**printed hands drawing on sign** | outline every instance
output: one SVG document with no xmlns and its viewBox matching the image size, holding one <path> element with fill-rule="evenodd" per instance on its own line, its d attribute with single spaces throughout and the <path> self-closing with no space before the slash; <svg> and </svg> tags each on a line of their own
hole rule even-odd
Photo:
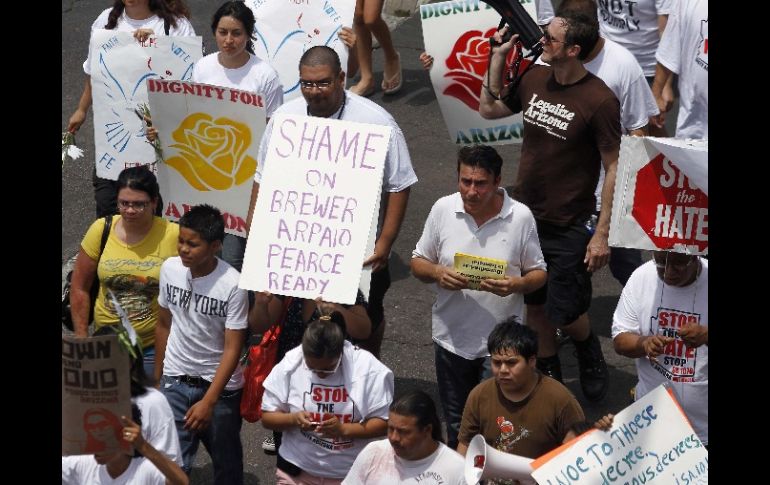
<svg viewBox="0 0 770 485">
<path fill-rule="evenodd" d="M 101 74 L 105 80 L 104 84 L 107 90 L 106 94 L 112 101 L 108 116 L 109 120 L 104 125 L 105 135 L 108 142 L 117 152 L 124 152 L 133 139 L 143 144 L 146 133 L 144 122 L 136 116 L 135 109 L 138 104 L 146 102 L 146 79 L 151 78 L 159 78 L 172 77 L 173 73 L 166 68 L 163 77 L 151 69 L 151 56 L 146 63 L 148 72 L 141 74 L 137 80 L 125 79 L 119 80 L 112 72 L 105 59 L 103 54 L 100 54 L 98 63 Z M 191 75 L 191 64 L 181 78 L 183 80 Z"/>
<path fill-rule="evenodd" d="M 252 136 L 248 126 L 237 121 L 222 117 L 215 119 L 205 113 L 194 113 L 187 116 L 172 133 L 173 143 L 170 147 L 178 150 L 177 154 L 166 160 L 167 165 L 177 170 L 190 185 L 199 191 L 224 190 L 244 183 L 251 179 L 258 163 L 247 152 L 252 142 Z"/>
<path fill-rule="evenodd" d="M 295 19 L 299 29 L 288 32 L 278 43 L 274 51 L 271 51 L 267 41 L 258 29 L 256 32 L 257 38 L 268 54 L 268 60 L 272 61 L 282 55 L 292 58 L 299 59 L 305 51 L 314 46 L 323 45 L 330 47 L 334 49 L 336 44 L 341 41 L 337 35 L 343 27 L 338 23 L 328 36 L 322 37 L 322 33 L 319 28 L 315 27 L 304 29 L 302 27 L 302 13 Z M 284 83 L 284 95 L 291 93 L 299 88 L 299 79 L 296 74 L 294 83 Z"/>
<path fill-rule="evenodd" d="M 443 94 L 457 98 L 474 111 L 478 111 L 483 80 L 486 75 L 490 49 L 489 38 L 493 36 L 497 29 L 493 27 L 486 31 L 472 30 L 465 33 L 458 38 L 453 47 L 452 51 L 445 61 L 449 71 L 443 76 L 455 81 L 444 90 Z M 513 49 L 509 54 L 506 60 L 506 65 L 510 64 L 517 50 Z M 526 68 L 530 61 L 523 60 L 520 69 Z"/>
<path fill-rule="evenodd" d="M 104 127 L 106 137 L 109 144 L 119 152 L 125 151 L 129 143 L 135 139 L 142 143 L 145 135 L 144 130 L 144 123 L 136 118 L 134 111 L 136 104 L 134 97 L 147 76 L 143 76 L 133 83 L 129 80 L 122 82 L 113 75 L 103 56 L 99 55 L 99 68 L 106 81 L 107 95 L 114 103 L 110 110 L 109 120 Z"/>
</svg>

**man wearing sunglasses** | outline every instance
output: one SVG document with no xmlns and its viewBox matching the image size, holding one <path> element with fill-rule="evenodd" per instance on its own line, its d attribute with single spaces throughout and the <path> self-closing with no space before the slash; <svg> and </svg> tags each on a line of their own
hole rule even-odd
<svg viewBox="0 0 770 485">
<path fill-rule="evenodd" d="M 556 328 L 560 327 L 575 343 L 581 386 L 584 395 L 591 401 L 603 400 L 608 388 L 608 373 L 598 338 L 591 331 L 587 313 L 591 300 L 591 274 L 607 264 L 609 255 L 608 236 L 621 134 L 619 101 L 602 80 L 586 70 L 583 63 L 598 38 L 598 23 L 595 17 L 572 10 L 556 17 L 544 28 L 542 60 L 550 66 L 536 65 L 524 74 L 514 90 L 502 89 L 502 75 L 506 56 L 519 40 L 517 35 L 501 45 L 502 37 L 507 27 L 495 34 L 490 63 L 490 73 L 481 94 L 480 115 L 491 120 L 522 111 L 524 130 L 518 177 L 513 192 L 514 198 L 527 205 L 535 216 L 540 243 L 548 268 L 548 280 L 544 287 L 524 297 L 527 304 L 527 321 L 538 333 L 539 345 L 537 365 L 542 372 L 561 381 L 561 368 L 556 347 Z M 588 224 L 595 209 L 594 190 L 598 182 L 601 165 L 606 173 L 601 193 L 602 210 L 595 225 Z"/>
<path fill-rule="evenodd" d="M 385 161 L 377 237 L 373 253 L 366 258 L 363 264 L 372 268 L 371 291 L 367 296 L 368 306 L 367 311 L 372 324 L 371 336 L 358 344 L 379 358 L 380 348 L 385 326 L 384 317 L 383 298 L 390 285 L 388 262 L 391 249 L 400 229 L 405 213 L 410 191 L 410 186 L 417 182 L 404 136 L 394 119 L 386 110 L 370 100 L 345 90 L 345 73 L 341 68 L 339 57 L 334 50 L 326 46 L 315 46 L 305 51 L 299 62 L 299 81 L 302 97 L 291 100 L 278 108 L 275 113 L 297 114 L 388 126 L 393 128 Z M 255 175 L 250 206 L 247 218 L 250 224 L 264 169 L 273 123 L 272 118 L 266 127 L 260 144 L 258 157 L 259 163 Z"/>
<path fill-rule="evenodd" d="M 664 382 L 669 383 L 703 445 L 708 445 L 708 261 L 698 256 L 656 250 L 652 260 L 639 267 L 632 275 L 623 290 L 613 317 L 612 334 L 615 349 L 618 354 L 635 359 L 636 367 L 639 380 L 635 389 L 635 399 L 640 398 Z"/>
</svg>

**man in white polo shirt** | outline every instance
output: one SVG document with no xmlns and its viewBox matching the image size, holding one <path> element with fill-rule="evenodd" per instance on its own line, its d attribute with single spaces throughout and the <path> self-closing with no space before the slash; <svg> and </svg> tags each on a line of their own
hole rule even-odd
<svg viewBox="0 0 770 485">
<path fill-rule="evenodd" d="M 439 393 L 447 424 L 448 446 L 455 449 L 464 406 L 469 392 L 484 378 L 491 376 L 487 339 L 493 327 L 513 315 L 523 316 L 523 295 L 542 287 L 546 281 L 546 266 L 540 246 L 534 217 L 527 206 L 512 199 L 500 185 L 502 158 L 492 147 L 480 145 L 462 147 L 458 152 L 458 192 L 440 199 L 433 206 L 411 260 L 411 272 L 424 283 L 433 283 L 438 296 L 432 311 L 432 328 Z M 468 289 L 469 280 L 454 270 L 454 257 L 457 252 L 480 257 L 504 260 L 507 268 L 503 279 L 481 279 L 480 290 Z"/>
</svg>

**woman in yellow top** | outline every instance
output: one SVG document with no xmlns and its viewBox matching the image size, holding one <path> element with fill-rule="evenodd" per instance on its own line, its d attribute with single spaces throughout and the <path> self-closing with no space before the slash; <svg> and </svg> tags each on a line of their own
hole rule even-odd
<svg viewBox="0 0 770 485">
<path fill-rule="evenodd" d="M 148 375 L 154 375 L 154 334 L 158 313 L 159 274 L 162 263 L 169 257 L 177 255 L 178 224 L 154 216 L 159 197 L 159 188 L 156 178 L 146 166 L 126 168 L 120 174 L 117 181 L 117 205 L 120 213 L 113 218 L 108 239 L 101 255 L 99 249 L 105 221 L 99 218 L 91 226 L 83 239 L 72 276 L 71 293 L 72 319 L 76 336 L 87 337 L 89 313 L 93 303 L 93 317 L 96 327 L 118 324 L 120 319 L 113 302 L 113 296 L 125 312 L 141 340 L 144 357 L 144 365 Z M 95 302 L 91 302 L 89 293 L 94 277 L 99 279 L 99 293 Z"/>
</svg>

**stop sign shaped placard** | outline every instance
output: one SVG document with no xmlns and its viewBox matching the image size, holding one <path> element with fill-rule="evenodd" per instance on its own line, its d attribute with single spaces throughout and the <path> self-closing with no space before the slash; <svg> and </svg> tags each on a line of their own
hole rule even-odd
<svg viewBox="0 0 770 485">
<path fill-rule="evenodd" d="M 699 253 L 705 253 L 708 247 L 708 196 L 696 187 L 691 185 L 686 175 L 670 160 L 660 153 L 638 171 L 636 180 L 632 215 L 657 248 L 670 249 L 676 245 L 697 246 Z"/>
</svg>

